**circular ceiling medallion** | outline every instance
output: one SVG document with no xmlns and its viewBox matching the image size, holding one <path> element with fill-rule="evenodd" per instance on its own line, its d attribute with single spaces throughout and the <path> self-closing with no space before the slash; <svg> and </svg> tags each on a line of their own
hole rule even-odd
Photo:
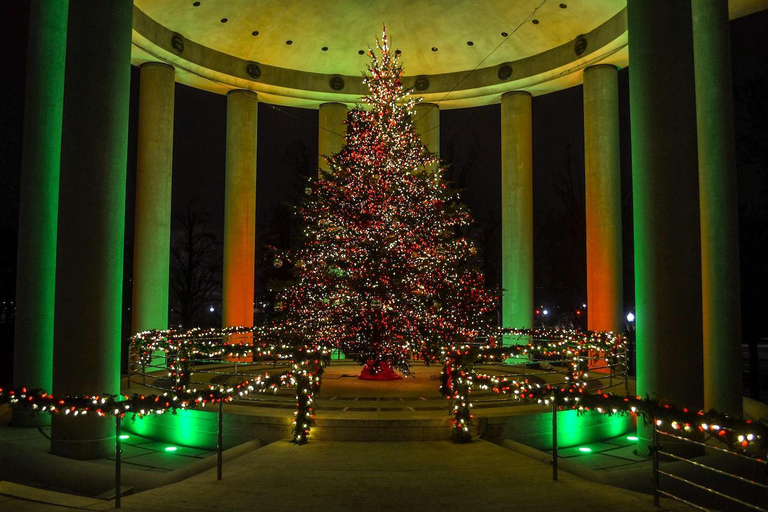
<svg viewBox="0 0 768 512">
<path fill-rule="evenodd" d="M 498 70 L 498 77 L 500 80 L 505 81 L 509 79 L 512 75 L 513 70 L 511 66 L 507 64 L 500 66 Z"/>
<path fill-rule="evenodd" d="M 255 63 L 249 63 L 246 68 L 247 73 L 252 79 L 256 79 L 260 78 L 261 74 L 261 70 L 260 66 Z"/>
<path fill-rule="evenodd" d="M 586 52 L 588 44 L 586 37 L 580 37 L 576 39 L 574 46 L 575 55 L 580 56 Z"/>
<path fill-rule="evenodd" d="M 171 45 L 173 53 L 177 55 L 181 55 L 184 50 L 184 40 L 182 36 L 178 33 L 174 33 L 171 38 Z"/>
<path fill-rule="evenodd" d="M 329 84 L 332 90 L 339 91 L 343 89 L 345 84 L 343 78 L 339 76 L 335 76 L 330 79 L 330 80 Z"/>
<path fill-rule="evenodd" d="M 424 76 L 421 76 L 416 78 L 415 85 L 415 89 L 418 91 L 425 91 L 429 88 L 430 84 L 428 78 Z"/>
</svg>

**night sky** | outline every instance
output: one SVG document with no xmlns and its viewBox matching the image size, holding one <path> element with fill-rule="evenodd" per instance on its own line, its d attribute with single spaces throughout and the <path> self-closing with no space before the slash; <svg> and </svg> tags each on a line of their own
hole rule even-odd
<svg viewBox="0 0 768 512">
<path fill-rule="evenodd" d="M 586 262 L 583 184 L 584 154 L 581 86 L 533 99 L 535 273 L 536 301 L 565 315 L 586 301 Z M 766 307 L 765 294 L 768 278 L 763 251 L 768 245 L 768 52 L 765 42 L 768 31 L 768 11 L 731 22 L 738 161 L 743 311 L 745 338 L 768 337 L 768 328 L 757 318 Z M 0 377 L 8 374 L 13 332 L 9 304 L 14 298 L 20 164 L 23 120 L 27 14 L 27 2 L 3 2 L 0 8 L 0 47 L 3 53 L 0 82 L 0 301 L 6 302 L 0 329 L 0 372 Z M 487 260 L 486 269 L 492 282 L 498 280 L 500 253 L 500 105 L 441 112 L 441 155 L 451 166 L 450 177 L 463 188 L 462 196 L 477 220 L 475 232 Z M 177 84 L 175 111 L 173 185 L 173 212 L 183 212 L 189 204 L 209 218 L 208 229 L 220 237 L 223 220 L 226 98 Z M 284 223 L 285 204 L 295 204 L 302 194 L 302 177 L 316 172 L 318 111 L 259 104 L 258 138 L 257 237 L 271 239 Z M 630 137 L 628 99 L 628 69 L 620 72 L 625 308 L 628 312 L 633 306 Z M 126 225 L 126 282 L 130 278 L 131 266 L 138 82 L 138 69 L 132 69 L 131 123 L 129 147 Z M 260 249 L 261 266 L 268 265 L 266 251 Z M 402 55 L 404 66 L 408 74 L 408 55 Z"/>
</svg>

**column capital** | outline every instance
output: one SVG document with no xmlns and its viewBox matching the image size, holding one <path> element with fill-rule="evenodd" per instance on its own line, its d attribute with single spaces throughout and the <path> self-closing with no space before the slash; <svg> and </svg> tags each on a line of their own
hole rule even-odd
<svg viewBox="0 0 768 512">
<path fill-rule="evenodd" d="M 504 100 L 504 99 L 522 95 L 523 96 L 532 97 L 531 93 L 527 91 L 509 91 L 502 94 L 501 99 Z"/>
<path fill-rule="evenodd" d="M 583 71 L 583 75 L 590 74 L 596 72 L 605 71 L 618 72 L 618 67 L 614 65 L 610 64 L 597 64 L 586 67 Z"/>
<path fill-rule="evenodd" d="M 155 67 L 169 69 L 175 73 L 175 67 L 167 63 L 158 61 L 151 61 L 143 63 L 138 67 L 141 69 Z"/>
<path fill-rule="evenodd" d="M 242 94 L 247 96 L 251 96 L 254 100 L 258 100 L 258 95 L 255 91 L 244 89 L 232 89 L 227 92 L 227 97 L 237 94 Z"/>
</svg>

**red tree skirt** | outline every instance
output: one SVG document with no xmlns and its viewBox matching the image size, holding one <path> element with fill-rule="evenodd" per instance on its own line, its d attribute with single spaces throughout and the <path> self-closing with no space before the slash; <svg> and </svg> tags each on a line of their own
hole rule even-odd
<svg viewBox="0 0 768 512">
<path fill-rule="evenodd" d="M 378 362 L 378 369 L 376 361 L 368 360 L 357 379 L 366 380 L 377 380 L 381 381 L 402 379 L 402 377 L 394 371 L 390 363 L 383 361 Z"/>
</svg>

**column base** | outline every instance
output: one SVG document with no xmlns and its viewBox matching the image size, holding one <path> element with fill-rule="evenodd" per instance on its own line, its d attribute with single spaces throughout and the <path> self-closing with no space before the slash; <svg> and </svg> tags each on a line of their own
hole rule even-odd
<svg viewBox="0 0 768 512">
<path fill-rule="evenodd" d="M 11 420 L 9 425 L 15 427 L 47 427 L 51 425 L 51 415 L 46 412 L 33 412 L 33 411 L 23 407 L 13 408 L 11 412 Z"/>
<path fill-rule="evenodd" d="M 114 428 L 114 418 L 105 418 L 96 416 L 88 417 L 73 417 L 58 415 L 52 419 L 51 453 L 72 459 L 83 460 L 105 458 L 114 454 L 115 445 Z"/>
</svg>

